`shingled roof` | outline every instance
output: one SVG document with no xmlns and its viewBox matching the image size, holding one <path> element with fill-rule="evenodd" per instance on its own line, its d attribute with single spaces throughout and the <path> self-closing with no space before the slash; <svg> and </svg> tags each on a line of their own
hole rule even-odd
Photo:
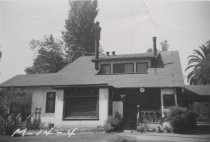
<svg viewBox="0 0 210 142">
<path fill-rule="evenodd" d="M 20 87 L 43 86 L 73 86 L 88 85 L 92 86 L 93 85 L 97 85 L 112 86 L 118 88 L 125 88 L 148 87 L 183 87 L 184 85 L 183 77 L 179 57 L 178 51 L 167 51 L 159 53 L 164 65 L 164 68 L 149 68 L 147 74 L 126 74 L 98 75 L 93 62 L 91 61 L 95 58 L 92 56 L 82 56 L 73 62 L 57 73 L 43 74 L 18 75 L 6 81 L 0 85 L 0 87 Z M 135 59 L 139 54 L 135 54 Z M 127 54 L 126 57 L 130 57 Z M 124 55 L 119 57 L 126 56 Z M 143 56 L 141 55 L 140 59 Z M 132 56 L 132 54 L 129 55 Z"/>
<path fill-rule="evenodd" d="M 188 85 L 184 87 L 185 89 L 185 94 L 190 95 L 199 95 L 206 96 L 210 96 L 210 85 Z"/>
</svg>

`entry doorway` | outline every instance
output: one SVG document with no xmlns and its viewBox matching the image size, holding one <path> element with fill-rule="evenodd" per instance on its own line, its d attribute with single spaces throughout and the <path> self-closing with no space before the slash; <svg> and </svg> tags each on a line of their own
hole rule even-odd
<svg viewBox="0 0 210 142">
<path fill-rule="evenodd" d="M 124 129 L 135 130 L 136 128 L 137 116 L 137 112 L 138 98 L 136 94 L 132 95 L 127 95 L 124 102 L 125 109 L 124 110 Z"/>
</svg>

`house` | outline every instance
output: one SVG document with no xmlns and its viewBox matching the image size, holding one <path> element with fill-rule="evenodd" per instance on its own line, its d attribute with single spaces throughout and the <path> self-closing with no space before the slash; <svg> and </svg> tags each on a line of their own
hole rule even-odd
<svg viewBox="0 0 210 142">
<path fill-rule="evenodd" d="M 82 56 L 57 73 L 41 74 L 18 75 L 2 83 L 0 87 L 12 87 L 23 88 L 32 95 L 32 103 L 31 112 L 33 113 L 36 108 L 41 108 L 41 121 L 45 123 L 46 126 L 53 124 L 58 128 L 69 128 L 76 127 L 81 128 L 103 126 L 108 117 L 113 115 L 117 112 L 123 116 L 124 129 L 135 129 L 138 111 L 146 115 L 143 116 L 148 117 L 149 121 L 155 123 L 158 117 L 164 117 L 164 112 L 167 111 L 168 107 L 179 104 L 179 96 L 181 96 L 184 85 L 183 76 L 178 51 L 166 51 L 158 53 L 156 51 L 156 37 L 153 38 L 154 52 L 152 53 L 118 55 L 113 52 L 112 54 L 102 55 L 98 55 L 98 49 L 97 47 L 95 56 Z"/>
</svg>

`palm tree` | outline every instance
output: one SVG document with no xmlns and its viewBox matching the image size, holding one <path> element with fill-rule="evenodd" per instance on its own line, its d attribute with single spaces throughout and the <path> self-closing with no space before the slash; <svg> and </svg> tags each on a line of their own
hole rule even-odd
<svg viewBox="0 0 210 142">
<path fill-rule="evenodd" d="M 192 85 L 201 84 L 206 84 L 210 83 L 210 42 L 209 40 L 206 44 L 199 47 L 201 49 L 199 50 L 195 49 L 193 55 L 188 56 L 189 60 L 188 62 L 188 66 L 185 70 L 185 71 L 190 70 L 190 71 L 187 76 L 187 78 L 188 82 Z"/>
</svg>

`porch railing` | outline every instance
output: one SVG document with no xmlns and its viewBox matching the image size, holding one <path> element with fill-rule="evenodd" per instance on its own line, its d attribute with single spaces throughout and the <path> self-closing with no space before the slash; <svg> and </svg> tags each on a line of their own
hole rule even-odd
<svg viewBox="0 0 210 142">
<path fill-rule="evenodd" d="M 156 111 L 150 110 L 152 111 L 141 111 L 137 113 L 137 126 L 141 123 L 159 123 L 161 119 L 161 115 L 160 111 Z"/>
</svg>

